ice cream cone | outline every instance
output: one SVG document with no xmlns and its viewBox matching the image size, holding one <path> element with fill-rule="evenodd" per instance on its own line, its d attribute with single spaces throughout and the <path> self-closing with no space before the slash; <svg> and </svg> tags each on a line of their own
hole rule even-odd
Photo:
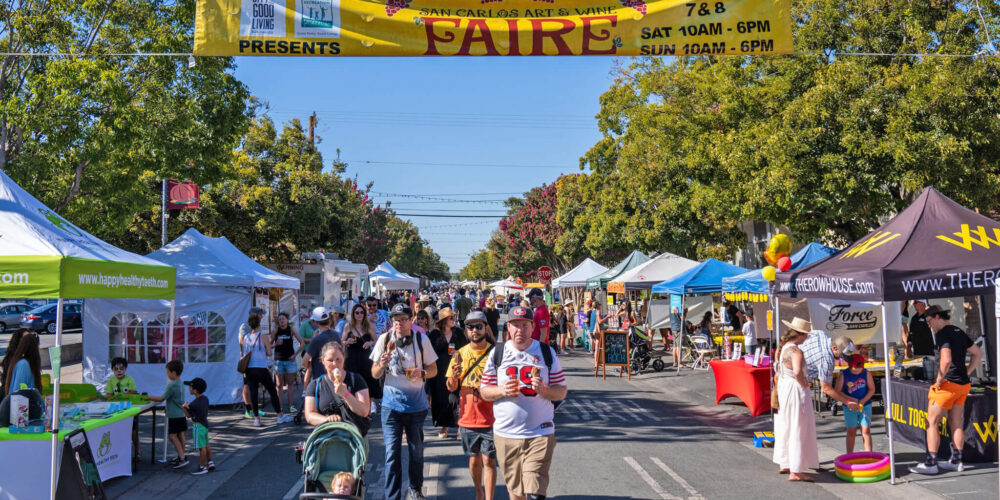
<svg viewBox="0 0 1000 500">
<path fill-rule="evenodd" d="M 340 369 L 338 368 L 334 370 L 333 374 L 334 382 L 337 384 L 341 383 L 340 382 L 342 377 L 342 373 Z"/>
<path fill-rule="evenodd" d="M 532 378 L 536 378 L 539 377 L 540 373 L 540 369 L 537 367 L 532 367 L 531 371 L 532 377 Z"/>
</svg>

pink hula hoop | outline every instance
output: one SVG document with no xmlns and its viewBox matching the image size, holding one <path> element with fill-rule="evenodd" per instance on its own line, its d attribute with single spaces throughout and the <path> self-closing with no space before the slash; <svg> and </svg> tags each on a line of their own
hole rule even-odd
<svg viewBox="0 0 1000 500">
<path fill-rule="evenodd" d="M 841 455 L 835 459 L 835 466 L 848 471 L 861 471 L 876 470 L 888 466 L 890 462 L 888 455 L 876 452 L 856 452 L 849 454 Z M 857 464 L 847 463 L 848 460 L 853 460 L 856 459 L 876 459 L 873 463 Z"/>
</svg>

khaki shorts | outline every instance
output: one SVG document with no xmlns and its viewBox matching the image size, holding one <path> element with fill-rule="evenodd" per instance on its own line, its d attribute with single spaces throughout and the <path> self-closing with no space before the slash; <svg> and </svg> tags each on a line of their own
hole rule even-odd
<svg viewBox="0 0 1000 500">
<path fill-rule="evenodd" d="M 508 490 L 511 495 L 524 496 L 528 494 L 545 495 L 549 482 L 549 470 L 556 442 L 554 435 L 523 439 L 512 439 L 494 435 L 496 450 L 499 464 Z"/>
</svg>

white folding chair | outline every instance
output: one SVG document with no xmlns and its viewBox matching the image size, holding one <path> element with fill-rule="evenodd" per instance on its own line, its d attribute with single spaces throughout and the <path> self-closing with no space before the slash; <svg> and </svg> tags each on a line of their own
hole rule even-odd
<svg viewBox="0 0 1000 500">
<path fill-rule="evenodd" d="M 695 335 L 690 337 L 693 352 L 697 356 L 692 367 L 693 369 L 708 370 L 710 367 L 709 362 L 714 355 L 714 350 L 708 338 L 703 335 Z"/>
</svg>

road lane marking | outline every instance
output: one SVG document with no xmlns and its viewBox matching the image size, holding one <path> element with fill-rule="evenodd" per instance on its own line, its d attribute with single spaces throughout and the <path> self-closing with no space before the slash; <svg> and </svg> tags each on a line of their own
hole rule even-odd
<svg viewBox="0 0 1000 500">
<path fill-rule="evenodd" d="M 608 421 L 609 419 L 602 409 L 595 404 L 594 400 L 587 399 L 582 401 L 583 403 L 589 405 L 590 409 L 597 415 L 597 420 Z"/>
<path fill-rule="evenodd" d="M 679 497 L 674 496 L 663 490 L 663 489 L 633 457 L 623 457 L 626 463 L 628 463 L 653 490 L 656 493 L 664 500 L 684 500 Z"/>
<path fill-rule="evenodd" d="M 691 496 L 688 500 L 694 500 L 696 499 L 701 500 L 704 498 L 690 484 L 658 458 L 652 456 L 650 460 L 666 473 L 686 490 L 688 491 Z"/>
<path fill-rule="evenodd" d="M 303 490 L 305 477 L 304 475 L 298 479 L 283 497 L 283 500 L 292 500 L 298 498 L 299 493 Z"/>
</svg>

